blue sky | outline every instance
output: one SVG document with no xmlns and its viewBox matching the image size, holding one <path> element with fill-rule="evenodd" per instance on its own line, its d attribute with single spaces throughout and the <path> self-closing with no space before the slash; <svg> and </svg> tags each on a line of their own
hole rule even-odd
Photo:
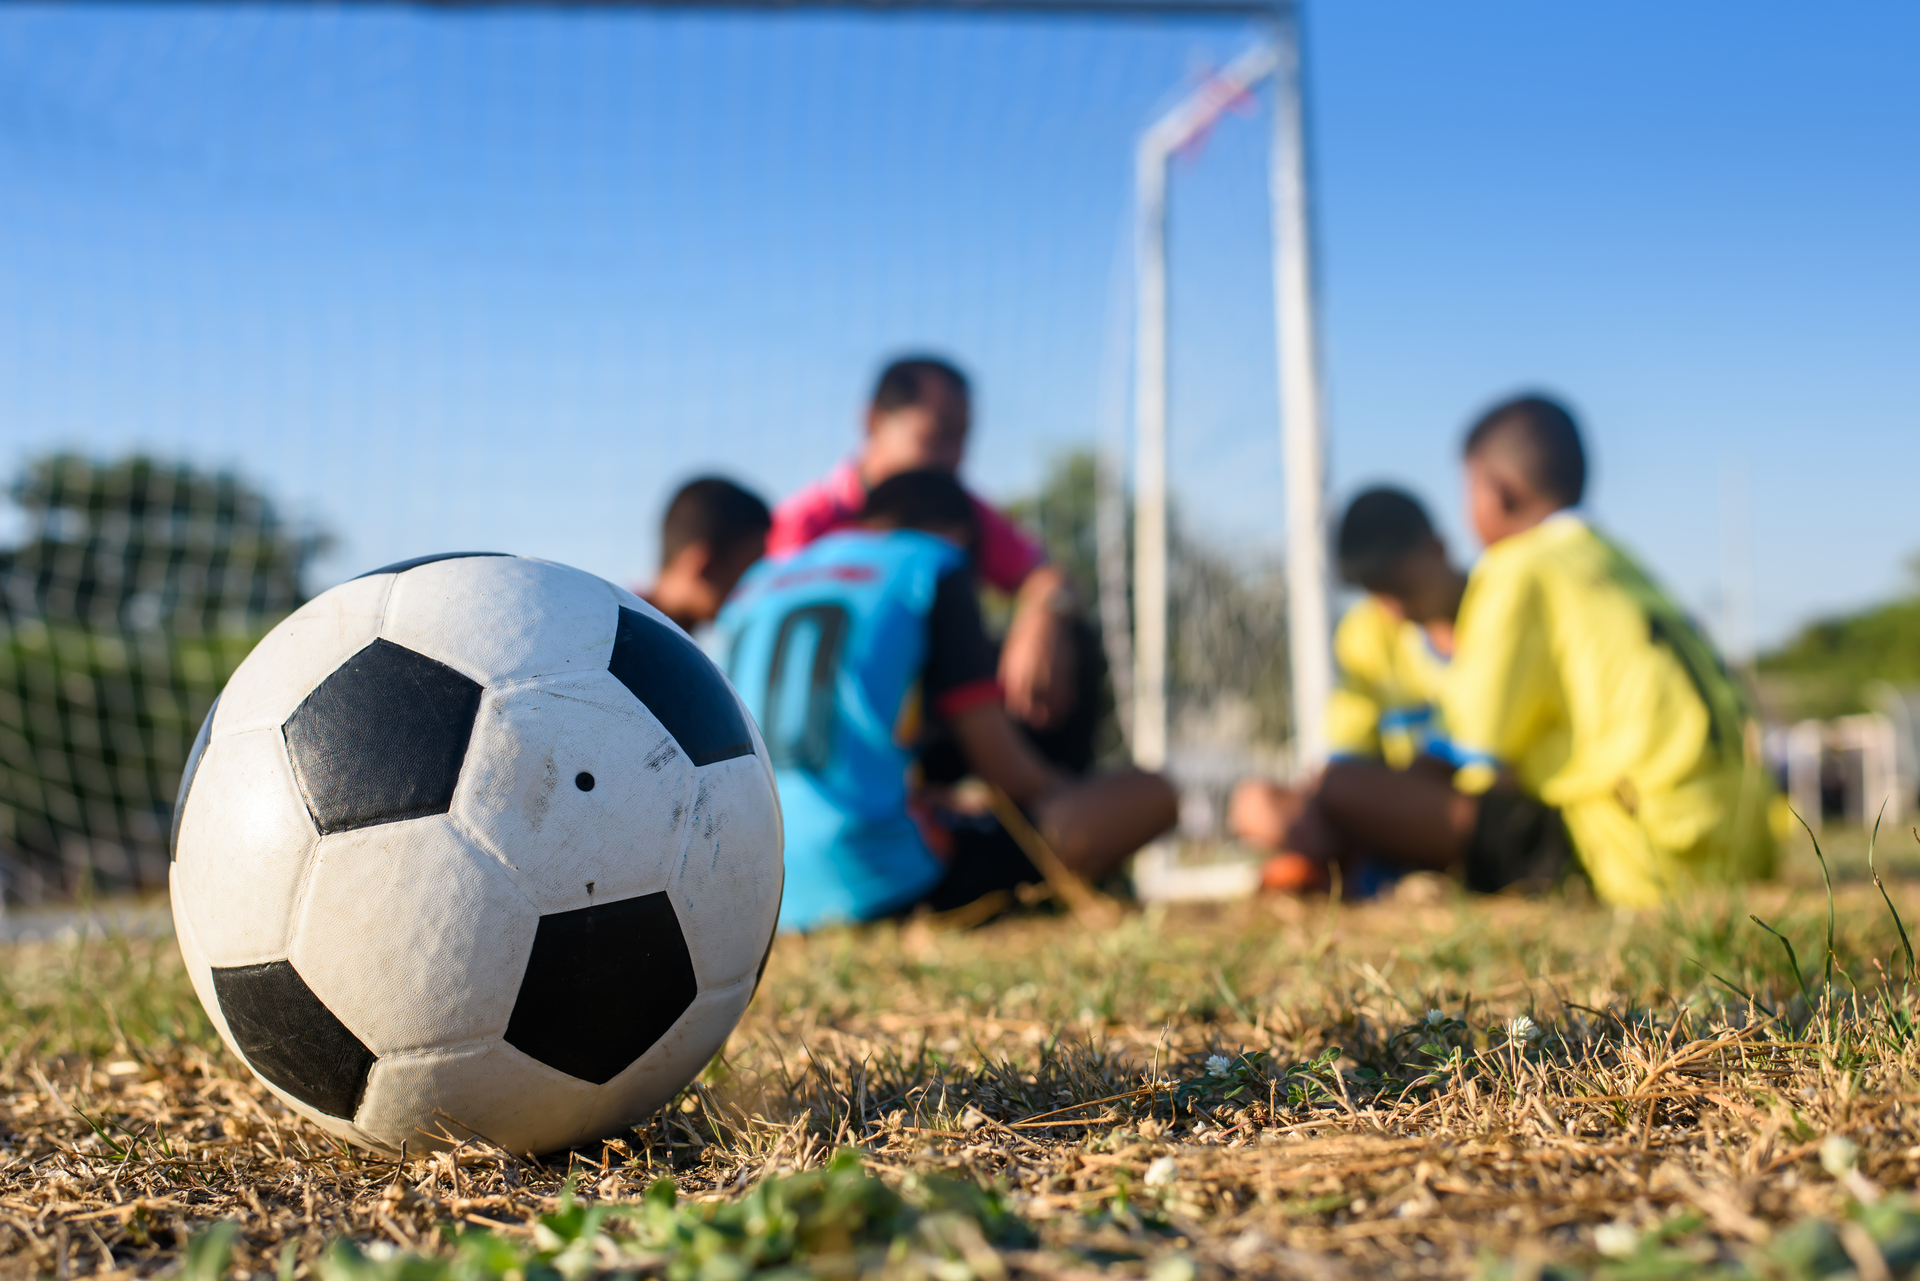
<svg viewBox="0 0 1920 1281">
<path fill-rule="evenodd" d="M 107 453 L 138 446 L 235 466 L 342 537 L 322 580 L 422 551 L 474 545 L 551 556 L 621 579 L 645 575 L 660 500 L 688 474 L 725 469 L 778 496 L 851 447 L 862 391 L 882 353 L 931 345 L 968 364 L 982 388 L 971 478 L 993 495 L 1030 486 L 1052 453 L 1098 435 L 1126 294 L 1121 263 L 1133 136 L 1161 105 L 1252 37 L 1242 22 L 864 15 L 8 5 L 0 8 L 0 416 L 13 459 L 56 445 Z M 1324 0 L 1307 11 L 1334 489 L 1393 478 L 1430 494 L 1462 547 L 1454 452 L 1463 423 L 1490 397 L 1523 386 L 1561 390 L 1585 413 L 1596 462 L 1595 511 L 1709 619 L 1719 605 L 1723 475 L 1741 476 L 1751 510 L 1759 634 L 1895 591 L 1920 537 L 1906 491 L 1920 461 L 1920 10 L 1902 4 L 1610 4 Z M 1264 103 L 1179 164 L 1173 198 L 1175 486 L 1185 509 L 1223 543 L 1271 548 L 1282 528 L 1266 236 Z"/>
</svg>

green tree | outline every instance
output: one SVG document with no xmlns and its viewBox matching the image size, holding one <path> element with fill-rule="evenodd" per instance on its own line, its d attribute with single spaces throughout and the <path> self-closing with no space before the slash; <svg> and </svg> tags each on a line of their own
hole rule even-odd
<svg viewBox="0 0 1920 1281">
<path fill-rule="evenodd" d="M 1879 680 L 1898 686 L 1920 686 L 1920 554 L 1908 559 L 1910 581 L 1907 592 L 1896 599 L 1859 612 L 1820 619 L 1804 627 L 1779 648 L 1760 657 L 1758 665 L 1769 700 L 1788 715 L 1829 717 L 1866 708 L 1866 687 Z"/>
<path fill-rule="evenodd" d="M 325 539 L 285 523 L 267 498 L 233 476 L 137 455 L 106 463 L 63 452 L 31 460 L 8 491 L 27 519 L 27 538 L 0 553 L 0 862 L 15 895 L 30 898 L 90 881 L 110 888 L 163 884 L 173 800 L 190 745 L 220 688 L 261 635 L 302 601 L 301 575 Z"/>
<path fill-rule="evenodd" d="M 1059 454 L 1050 463 L 1037 491 L 1011 501 L 1006 510 L 1040 538 L 1051 562 L 1067 574 L 1081 600 L 1091 603 L 1097 599 L 1098 565 L 1097 515 L 1099 485 L 1097 456 L 1093 450 L 1082 448 Z"/>
</svg>

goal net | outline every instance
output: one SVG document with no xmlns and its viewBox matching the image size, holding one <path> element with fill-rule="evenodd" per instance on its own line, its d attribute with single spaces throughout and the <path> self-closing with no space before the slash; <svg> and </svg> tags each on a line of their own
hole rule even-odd
<svg viewBox="0 0 1920 1281">
<path fill-rule="evenodd" d="M 724 473 L 777 500 L 853 450 L 867 387 L 885 357 L 931 350 L 969 371 L 978 395 L 965 478 L 986 497 L 1020 506 L 1099 606 L 1128 706 L 1128 521 L 1108 521 L 1109 574 L 1100 574 L 1097 460 L 1123 493 L 1131 484 L 1134 154 L 1147 123 L 1265 35 L 1247 15 L 503 7 L 17 5 L 0 10 L 0 401 L 11 482 L 0 542 L 0 873 L 12 898 L 162 882 L 173 792 L 188 745 L 215 692 L 253 641 L 304 597 L 373 566 L 437 549 L 488 548 L 551 557 L 630 584 L 650 577 L 664 498 L 693 474 Z M 1207 752 L 1240 768 L 1289 734 L 1279 564 L 1284 518 L 1274 349 L 1268 94 L 1251 93 L 1172 158 L 1168 225 L 1172 768 Z"/>
</svg>

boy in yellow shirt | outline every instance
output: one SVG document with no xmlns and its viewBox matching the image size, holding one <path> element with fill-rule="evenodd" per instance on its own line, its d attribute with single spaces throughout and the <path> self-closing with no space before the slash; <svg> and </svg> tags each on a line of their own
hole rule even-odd
<svg viewBox="0 0 1920 1281">
<path fill-rule="evenodd" d="M 1342 580 L 1368 593 L 1345 613 L 1335 634 L 1336 684 L 1325 712 L 1329 744 L 1334 761 L 1373 761 L 1396 770 L 1408 769 L 1423 755 L 1439 754 L 1438 707 L 1453 640 L 1454 619 L 1467 579 L 1452 563 L 1423 506 L 1403 489 L 1379 487 L 1359 493 L 1346 508 L 1335 541 Z M 1312 787 L 1293 789 L 1265 780 L 1248 780 L 1235 789 L 1229 821 L 1239 839 L 1275 852 L 1263 871 L 1262 884 L 1269 889 L 1297 892 L 1324 889 L 1328 885 L 1327 863 L 1340 852 L 1311 806 Z"/>
<path fill-rule="evenodd" d="M 1467 578 L 1450 563 L 1444 545 L 1419 502 L 1403 490 L 1383 486 L 1360 493 L 1349 505 L 1337 540 L 1342 579 L 1368 593 L 1344 614 L 1335 636 L 1337 680 L 1326 714 L 1330 750 L 1335 759 L 1380 760 L 1392 769 L 1404 769 L 1429 748 L 1437 733 L 1438 706 L 1454 639 L 1454 621 Z"/>
<path fill-rule="evenodd" d="M 1630 557 L 1575 512 L 1585 487 L 1585 454 L 1571 414 L 1550 399 L 1528 396 L 1494 407 L 1470 431 L 1464 449 L 1470 516 L 1488 550 L 1471 572 L 1456 624 L 1455 650 L 1441 702 L 1455 773 L 1451 787 L 1424 773 L 1342 763 L 1330 767 L 1314 802 L 1338 836 L 1408 866 L 1461 870 L 1469 887 L 1484 890 L 1553 878 L 1572 855 L 1607 902 L 1643 907 L 1676 897 L 1690 886 L 1766 877 L 1773 869 L 1774 847 L 1766 816 L 1772 790 L 1745 698 L 1705 639 Z"/>
</svg>

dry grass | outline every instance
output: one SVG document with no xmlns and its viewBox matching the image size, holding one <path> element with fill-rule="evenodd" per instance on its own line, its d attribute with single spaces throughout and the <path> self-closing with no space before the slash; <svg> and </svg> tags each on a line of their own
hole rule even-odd
<svg viewBox="0 0 1920 1281">
<path fill-rule="evenodd" d="M 732 1199 L 765 1176 L 821 1167 L 836 1148 L 854 1144 L 890 1186 L 941 1172 L 988 1187 L 1031 1230 L 930 1254 L 801 1255 L 807 1266 L 942 1277 L 1123 1271 L 1169 1281 L 1213 1274 L 1300 1276 L 1587 1273 L 1678 1277 L 1714 1267 L 1772 1276 L 1896 1276 L 1920 1254 L 1920 1225 L 1898 1195 L 1920 1170 L 1918 1012 L 1900 936 L 1854 852 L 1837 893 L 1832 988 L 1823 989 L 1828 911 L 1810 854 L 1793 881 L 1655 916 L 1618 916 L 1583 900 L 1471 901 L 1432 886 L 1373 906 L 1256 902 L 1223 909 L 1138 913 L 1097 937 L 1060 918 L 1013 920 L 961 935 L 917 925 L 781 941 L 755 1007 L 703 1082 L 628 1139 L 538 1162 L 477 1148 L 397 1164 L 344 1151 L 278 1106 L 216 1045 L 168 942 L 98 939 L 13 947 L 0 994 L 0 1266 L 10 1275 L 148 1274 L 173 1266 L 189 1236 L 217 1219 L 238 1222 L 234 1272 L 346 1276 L 323 1252 L 338 1237 L 445 1255 L 452 1224 L 486 1225 L 520 1249 L 522 1270 L 667 1269 L 667 1254 L 626 1254 L 618 1231 L 568 1268 L 530 1227 L 570 1176 L 584 1202 L 633 1201 L 662 1174 L 693 1198 Z M 1804 973 L 1790 975 L 1783 948 L 1747 917 L 1750 912 L 1793 940 Z M 1920 908 L 1920 880 L 1890 881 L 1893 902 Z M 678 1275 L 738 1275 L 726 1260 Z"/>
</svg>

